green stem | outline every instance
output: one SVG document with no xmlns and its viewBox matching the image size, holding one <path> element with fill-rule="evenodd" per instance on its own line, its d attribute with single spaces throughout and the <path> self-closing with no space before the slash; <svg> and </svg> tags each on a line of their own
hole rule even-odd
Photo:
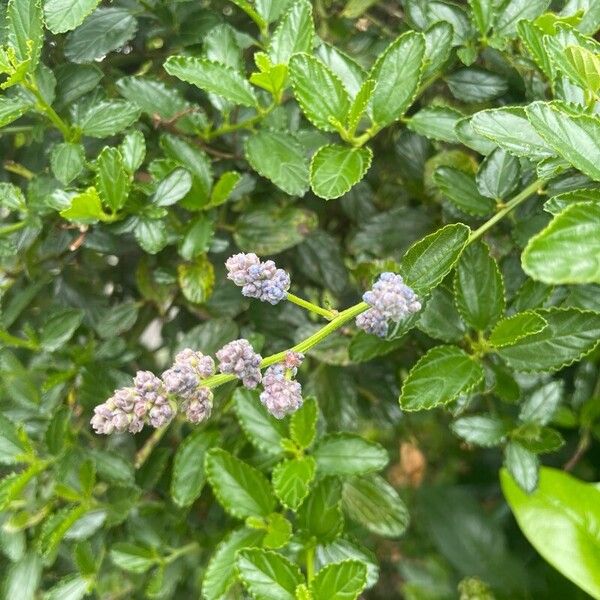
<svg viewBox="0 0 600 600">
<path fill-rule="evenodd" d="M 21 229 L 26 226 L 26 221 L 21 221 L 13 223 L 0 227 L 0 236 L 12 233 Z"/>
<path fill-rule="evenodd" d="M 306 568 L 307 582 L 310 584 L 314 577 L 314 568 L 315 548 L 311 544 L 306 550 L 305 556 L 306 564 Z"/>
<path fill-rule="evenodd" d="M 332 311 L 321 307 L 297 296 L 288 292 L 287 295 L 287 300 L 301 307 L 314 313 L 322 316 L 329 320 L 331 320 L 337 316 L 337 311 Z"/>
<path fill-rule="evenodd" d="M 160 441 L 168 429 L 168 424 L 163 427 L 155 430 L 136 454 L 134 462 L 135 469 L 139 469 L 146 462 L 153 450 Z"/>
<path fill-rule="evenodd" d="M 230 133 L 244 129 L 251 129 L 271 112 L 275 108 L 276 104 L 272 104 L 267 109 L 259 109 L 259 112 L 254 116 L 237 123 L 223 125 L 215 130 L 208 132 L 202 136 L 205 141 L 210 141 L 217 137 Z"/>
<path fill-rule="evenodd" d="M 70 141 L 72 136 L 70 127 L 56 112 L 51 105 L 46 102 L 34 80 L 28 82 L 24 82 L 23 86 L 32 93 L 36 99 L 38 111 L 46 116 L 61 133 L 63 137 L 66 141 Z"/>
<path fill-rule="evenodd" d="M 183 546 L 175 550 L 167 556 L 166 556 L 164 560 L 165 564 L 168 564 L 174 561 L 181 556 L 195 552 L 200 548 L 197 542 L 193 542 Z"/>
<path fill-rule="evenodd" d="M 489 229 L 503 218 L 515 208 L 527 199 L 533 194 L 539 191 L 547 181 L 546 179 L 537 179 L 526 187 L 493 216 L 476 230 L 471 233 L 468 243 L 471 243 L 485 234 Z"/>
</svg>

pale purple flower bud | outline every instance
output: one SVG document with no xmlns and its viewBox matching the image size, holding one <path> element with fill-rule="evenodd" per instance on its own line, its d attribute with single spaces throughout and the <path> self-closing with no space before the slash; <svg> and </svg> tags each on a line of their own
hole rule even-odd
<svg viewBox="0 0 600 600">
<path fill-rule="evenodd" d="M 213 394 L 210 388 L 204 387 L 200 387 L 191 398 L 188 399 L 182 407 L 188 420 L 193 423 L 199 423 L 208 419 L 210 416 L 212 409 Z"/>
<path fill-rule="evenodd" d="M 367 333 L 376 335 L 380 337 L 386 337 L 388 330 L 388 326 L 387 321 L 383 315 L 375 308 L 370 308 L 356 317 L 356 325 Z"/>
<path fill-rule="evenodd" d="M 251 267 L 260 265 L 260 261 L 257 255 L 253 253 L 244 254 L 243 252 L 230 257 L 225 264 L 228 273 L 227 277 L 237 285 L 239 286 L 243 286 L 253 281 L 257 276 L 252 274 L 249 271 Z"/>
<path fill-rule="evenodd" d="M 163 427 L 171 421 L 175 414 L 174 410 L 169 401 L 165 396 L 160 396 L 150 409 L 148 413 L 148 418 L 152 427 L 157 428 Z"/>
<path fill-rule="evenodd" d="M 202 379 L 206 378 L 214 374 L 215 370 L 214 360 L 210 356 L 206 356 L 200 352 L 187 348 L 176 354 L 174 365 L 163 373 L 162 377 L 166 390 L 170 393 L 184 397 L 194 393 L 196 389 L 200 384 Z"/>
<path fill-rule="evenodd" d="M 215 373 L 215 364 L 212 357 L 205 355 L 201 352 L 192 350 L 190 348 L 186 348 L 178 353 L 175 357 L 175 364 L 186 365 L 192 368 L 197 373 L 200 378 L 205 378 L 209 377 Z"/>
<path fill-rule="evenodd" d="M 116 390 L 111 398 L 102 404 L 95 407 L 93 416 L 90 423 L 97 434 L 110 434 L 114 432 L 120 432 L 129 431 L 136 434 L 143 426 L 143 420 L 136 416 L 135 409 L 139 400 L 139 396 L 136 389 L 130 387 Z"/>
<path fill-rule="evenodd" d="M 247 297 L 255 298 L 272 304 L 276 304 L 285 298 L 290 285 L 290 276 L 282 269 L 278 269 L 272 260 L 261 262 L 254 253 L 247 254 L 237 254 L 229 258 L 226 262 L 226 267 L 228 271 L 228 278 L 237 285 L 242 287 L 242 294 Z"/>
<path fill-rule="evenodd" d="M 238 339 L 227 344 L 216 353 L 219 363 L 219 369 L 221 373 L 233 374 L 240 379 L 245 387 L 252 389 L 256 387 L 261 380 L 261 373 L 259 368 L 262 358 L 259 354 L 254 351 L 250 343 L 244 339 Z"/>
<path fill-rule="evenodd" d="M 262 382 L 264 389 L 260 396 L 260 400 L 270 413 L 277 419 L 282 419 L 288 414 L 295 412 L 303 404 L 303 399 L 301 393 L 301 384 L 294 380 L 286 378 L 285 374 L 286 370 L 284 364 L 276 364 L 266 369 Z"/>
<path fill-rule="evenodd" d="M 156 428 L 161 427 L 169 422 L 174 417 L 174 412 L 167 396 L 167 390 L 162 380 L 149 371 L 138 371 L 134 379 L 134 383 L 138 396 L 135 413 L 140 418 L 147 416 L 151 425 Z"/>
<path fill-rule="evenodd" d="M 371 306 L 379 311 L 384 318 L 397 322 L 402 320 L 411 314 L 417 312 L 421 309 L 421 305 L 416 295 L 412 289 L 405 285 L 401 276 L 390 272 L 386 272 L 381 274 L 379 278 L 371 290 L 367 291 L 363 296 L 363 300 Z"/>
<path fill-rule="evenodd" d="M 304 354 L 296 352 L 289 350 L 291 351 L 287 351 L 283 363 L 284 367 L 289 370 L 295 375 L 296 375 L 298 367 L 301 365 L 304 359 Z"/>
</svg>

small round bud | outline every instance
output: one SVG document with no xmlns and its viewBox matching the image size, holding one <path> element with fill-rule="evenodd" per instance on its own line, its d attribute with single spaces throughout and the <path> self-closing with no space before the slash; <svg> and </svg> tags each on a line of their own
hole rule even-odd
<svg viewBox="0 0 600 600">
<path fill-rule="evenodd" d="M 407 316 L 420 310 L 421 306 L 416 295 L 412 289 L 405 285 L 401 276 L 390 272 L 386 272 L 381 274 L 371 290 L 367 291 L 363 296 L 363 300 L 371 306 L 379 311 L 384 318 L 399 322 Z"/>
<path fill-rule="evenodd" d="M 208 419 L 210 416 L 212 409 L 213 393 L 208 387 L 201 387 L 195 392 L 194 396 L 188 399 L 182 408 L 184 411 L 188 420 L 193 423 L 199 423 Z"/>
<path fill-rule="evenodd" d="M 367 333 L 376 335 L 380 337 L 386 337 L 388 330 L 388 326 L 387 321 L 379 311 L 374 308 L 370 308 L 356 317 L 356 325 Z"/>
<path fill-rule="evenodd" d="M 262 358 L 259 354 L 254 351 L 250 343 L 244 339 L 238 339 L 227 344 L 216 353 L 219 363 L 219 369 L 221 373 L 233 374 L 240 379 L 245 387 L 253 390 L 260 383 L 261 379 L 260 365 Z"/>
<path fill-rule="evenodd" d="M 242 287 L 242 292 L 244 296 L 275 304 L 284 299 L 290 286 L 290 276 L 282 269 L 278 269 L 272 260 L 261 262 L 254 253 L 242 254 L 231 256 L 226 262 L 226 267 L 228 271 L 228 278 L 237 285 Z"/>
</svg>

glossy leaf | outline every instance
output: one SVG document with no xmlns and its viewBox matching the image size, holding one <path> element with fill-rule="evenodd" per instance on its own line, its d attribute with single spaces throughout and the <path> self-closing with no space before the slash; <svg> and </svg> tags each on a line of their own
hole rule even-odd
<svg viewBox="0 0 600 600">
<path fill-rule="evenodd" d="M 292 510 L 297 510 L 309 493 L 310 487 L 315 475 L 316 467 L 315 460 L 310 456 L 298 458 L 283 461 L 277 465 L 273 471 L 273 488 L 276 495 L 283 505 Z"/>
<path fill-rule="evenodd" d="M 310 585 L 310 590 L 314 600 L 356 600 L 366 585 L 367 577 L 367 568 L 363 563 L 356 560 L 347 560 L 337 563 L 331 563 L 322 568 L 315 576 Z"/>
<path fill-rule="evenodd" d="M 327 475 L 352 476 L 382 470 L 388 462 L 387 452 L 380 445 L 351 434 L 343 434 L 339 433 L 326 436 L 319 441 L 314 450 L 314 455 L 319 473 Z"/>
</svg>

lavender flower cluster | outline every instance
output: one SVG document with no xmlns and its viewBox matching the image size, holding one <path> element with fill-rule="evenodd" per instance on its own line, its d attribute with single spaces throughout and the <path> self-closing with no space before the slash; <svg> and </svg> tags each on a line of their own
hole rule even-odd
<svg viewBox="0 0 600 600">
<path fill-rule="evenodd" d="M 302 363 L 304 356 L 299 353 L 288 351 L 282 363 L 278 363 L 267 368 L 262 380 L 264 390 L 260 395 L 260 400 L 270 413 L 278 419 L 282 419 L 288 414 L 295 412 L 303 404 L 302 391 L 300 383 L 291 378 L 296 375 L 298 365 Z"/>
<path fill-rule="evenodd" d="M 290 278 L 285 270 L 277 268 L 273 260 L 261 261 L 255 253 L 240 253 L 230 257 L 226 262 L 226 266 L 228 273 L 227 277 L 237 285 L 242 287 L 242 294 L 274 305 L 284 299 L 290 286 Z"/>
<path fill-rule="evenodd" d="M 399 322 L 421 309 L 421 303 L 412 289 L 405 284 L 401 276 L 390 272 L 386 272 L 381 274 L 371 290 L 364 293 L 363 300 L 372 307 L 357 316 L 356 323 L 358 327 L 368 333 L 384 338 L 388 332 L 388 321 Z"/>
</svg>

